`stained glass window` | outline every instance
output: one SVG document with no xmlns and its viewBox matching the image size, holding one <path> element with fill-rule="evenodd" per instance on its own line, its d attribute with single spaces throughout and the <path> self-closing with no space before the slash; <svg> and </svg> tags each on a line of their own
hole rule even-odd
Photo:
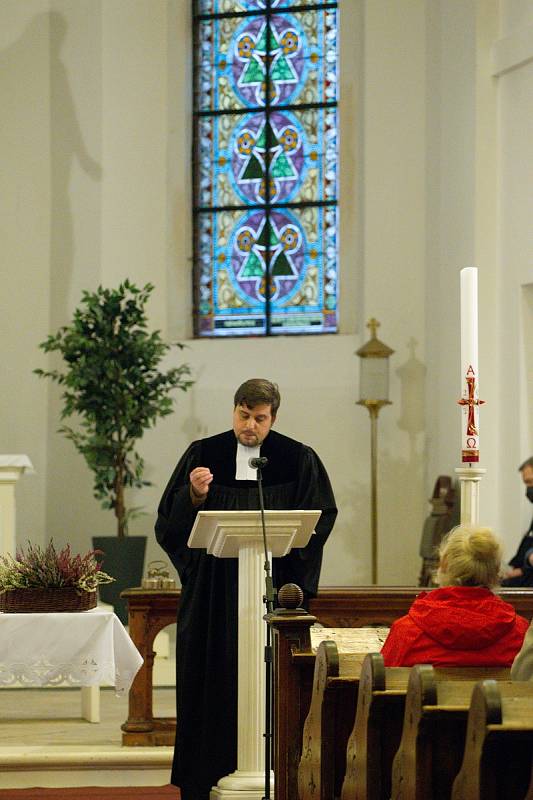
<svg viewBox="0 0 533 800">
<path fill-rule="evenodd" d="M 194 176 L 194 270 L 195 334 L 202 337 L 336 332 L 337 320 L 337 2 L 313 0 L 196 0 L 194 4 L 195 51 L 194 95 L 195 129 Z"/>
</svg>

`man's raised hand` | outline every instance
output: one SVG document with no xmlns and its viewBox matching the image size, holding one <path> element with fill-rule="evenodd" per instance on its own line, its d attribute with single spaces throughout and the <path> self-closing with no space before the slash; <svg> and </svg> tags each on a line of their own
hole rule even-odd
<svg viewBox="0 0 533 800">
<path fill-rule="evenodd" d="M 198 467 L 191 471 L 189 478 L 190 479 L 191 497 L 193 501 L 197 503 L 204 502 L 209 490 L 209 485 L 213 479 L 213 475 L 208 467 Z"/>
</svg>

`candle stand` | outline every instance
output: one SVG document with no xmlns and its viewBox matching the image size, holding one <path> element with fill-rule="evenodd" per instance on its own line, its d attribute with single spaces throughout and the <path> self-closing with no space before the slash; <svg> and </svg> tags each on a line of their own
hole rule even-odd
<svg viewBox="0 0 533 800">
<path fill-rule="evenodd" d="M 381 408 L 392 403 L 388 398 L 389 388 L 389 368 L 388 359 L 394 351 L 377 338 L 376 331 L 380 324 L 376 319 L 372 318 L 367 325 L 371 332 L 371 338 L 355 353 L 361 358 L 360 381 L 360 399 L 357 403 L 366 407 L 369 411 L 371 423 L 371 564 L 372 584 L 378 584 L 378 533 L 377 510 L 377 421 L 379 412 Z"/>
<path fill-rule="evenodd" d="M 458 476 L 460 483 L 460 521 L 461 525 L 477 525 L 479 522 L 479 494 L 480 482 L 483 476 L 487 472 L 485 468 L 466 466 L 467 467 L 456 468 L 455 472 Z"/>
</svg>

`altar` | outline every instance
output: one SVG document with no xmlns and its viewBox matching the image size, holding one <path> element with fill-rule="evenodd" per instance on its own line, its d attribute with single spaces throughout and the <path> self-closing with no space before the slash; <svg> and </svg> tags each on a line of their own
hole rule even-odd
<svg viewBox="0 0 533 800">
<path fill-rule="evenodd" d="M 113 685 L 118 696 L 128 692 L 135 676 L 143 663 L 143 659 L 120 621 L 113 612 L 96 608 L 88 611 L 69 613 L 0 613 L 0 687 L 37 687 L 54 686 L 65 683 L 82 688 L 82 717 L 91 722 L 99 722 L 99 685 Z"/>
</svg>

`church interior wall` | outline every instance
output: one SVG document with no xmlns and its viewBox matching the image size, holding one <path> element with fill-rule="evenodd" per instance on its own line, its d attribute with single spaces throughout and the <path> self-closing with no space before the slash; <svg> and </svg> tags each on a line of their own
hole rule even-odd
<svg viewBox="0 0 533 800">
<path fill-rule="evenodd" d="M 359 334 L 361 343 L 367 339 L 366 320 L 373 315 L 382 323 L 377 335 L 396 351 L 391 358 L 391 397 L 393 405 L 381 410 L 378 423 L 379 462 L 378 477 L 378 523 L 382 581 L 397 583 L 416 578 L 419 538 L 426 510 L 425 497 L 424 453 L 426 445 L 423 407 L 425 348 L 425 254 L 424 250 L 425 200 L 424 172 L 426 139 L 425 124 L 425 11 L 423 3 L 394 4 L 369 2 L 365 4 L 364 27 L 364 74 L 363 205 L 364 233 L 363 286 L 364 308 Z M 363 442 L 368 437 L 366 417 L 358 437 Z M 400 522 L 404 508 L 408 516 Z"/>
<path fill-rule="evenodd" d="M 506 476 L 504 488 L 506 498 L 511 498 L 510 523 L 515 529 L 524 530 L 530 522 L 531 508 L 523 496 L 523 488 L 517 480 L 517 466 L 533 452 L 533 431 L 531 416 L 533 406 L 531 353 L 533 308 L 531 301 L 533 278 L 531 219 L 533 211 L 532 185 L 533 133 L 533 119 L 531 112 L 533 97 L 533 4 L 525 2 L 504 2 L 502 8 L 499 47 L 496 55 L 500 55 L 504 46 L 508 58 L 505 70 L 497 75 L 500 90 L 499 123 L 501 141 L 500 186 L 500 248 L 501 270 L 499 286 L 502 299 L 499 344 L 502 371 L 500 385 L 501 408 L 501 464 Z"/>
<path fill-rule="evenodd" d="M 428 491 L 439 474 L 453 475 L 454 468 L 459 466 L 460 442 L 459 412 L 455 403 L 460 385 L 460 343 L 459 268 L 474 264 L 474 140 L 475 122 L 474 99 L 474 54 L 475 18 L 471 3 L 427 3 L 426 30 L 427 49 L 426 72 L 426 128 L 427 136 L 426 159 L 426 252 L 425 337 L 428 356 L 426 391 L 427 481 Z"/>
<path fill-rule="evenodd" d="M 418 543 L 435 477 L 459 465 L 459 416 L 455 403 L 459 385 L 459 268 L 475 264 L 484 227 L 489 231 L 490 213 L 480 217 L 477 185 L 488 156 L 481 154 L 476 123 L 481 112 L 492 113 L 491 98 L 482 99 L 476 67 L 476 3 L 405 1 L 341 0 L 341 125 L 340 334 L 331 336 L 209 341 L 191 338 L 190 7 L 188 0 L 53 0 L 11 1 L 0 8 L 1 92 L 9 98 L 8 128 L 0 146 L 8 167 L 2 222 L 8 260 L 3 297 L 9 390 L 2 395 L 1 438 L 5 452 L 27 452 L 38 470 L 17 486 L 18 541 L 54 539 L 84 551 L 92 535 L 113 532 L 113 519 L 91 496 L 91 477 L 80 456 L 59 434 L 59 392 L 30 373 L 45 360 L 35 346 L 73 314 L 83 288 L 115 284 L 125 277 L 157 286 L 150 307 L 151 321 L 167 338 L 188 344 L 167 363 L 189 361 L 198 380 L 190 393 L 177 395 L 175 413 L 144 435 L 141 448 L 152 485 L 132 498 L 149 513 L 133 522 L 132 531 L 150 537 L 148 559 L 161 556 L 151 537 L 156 504 L 179 454 L 192 439 L 230 427 L 232 391 L 246 377 L 263 374 L 278 382 L 283 394 L 277 429 L 314 446 L 328 469 L 341 511 L 331 542 L 326 549 L 322 579 L 327 585 L 364 584 L 370 580 L 370 427 L 367 411 L 358 405 L 358 348 L 369 336 L 364 323 L 373 315 L 382 322 L 377 335 L 395 350 L 391 363 L 391 405 L 379 417 L 379 472 L 380 582 L 413 584 L 419 571 Z M 517 249 L 514 289 L 505 294 L 496 263 L 485 274 L 499 309 L 480 308 L 480 331 L 496 344 L 503 325 L 516 317 L 514 296 L 527 270 L 525 213 L 520 242 L 513 243 L 511 217 L 502 233 L 502 249 Z M 517 410 L 518 398 L 501 390 L 487 434 L 490 471 L 499 475 L 507 423 L 502 420 L 504 401 Z M 531 208 L 526 173 L 508 156 L 504 170 Z M 517 432 L 508 451 L 513 473 L 507 484 L 518 502 L 515 461 L 523 445 Z M 507 519 L 498 491 L 481 506 L 499 524 Z M 490 375 L 493 355 L 480 352 L 489 391 L 498 391 L 499 372 Z M 517 322 L 505 345 L 512 347 L 520 336 Z M 519 375 L 519 358 L 511 358 L 513 375 Z M 532 85 L 523 72 L 524 92 Z M 524 102 L 523 120 L 532 118 Z M 525 138 L 515 147 L 529 150 Z"/>
<path fill-rule="evenodd" d="M 50 51 L 47 2 L 36 0 L 27 4 L 14 2 L 3 4 L 0 10 L 0 89 L 3 109 L 0 142 L 0 155 L 2 166 L 2 189 L 0 193 L 1 289 L 0 327 L 2 339 L 0 410 L 0 439 L 3 453 L 27 453 L 39 468 L 38 474 L 20 482 L 17 490 L 20 535 L 32 534 L 41 539 L 45 524 L 46 491 L 45 466 L 47 461 L 48 387 L 38 384 L 28 367 L 35 358 L 34 343 L 43 339 L 48 332 L 50 287 L 49 256 L 51 242 L 50 221 L 50 87 L 49 83 Z"/>
</svg>

